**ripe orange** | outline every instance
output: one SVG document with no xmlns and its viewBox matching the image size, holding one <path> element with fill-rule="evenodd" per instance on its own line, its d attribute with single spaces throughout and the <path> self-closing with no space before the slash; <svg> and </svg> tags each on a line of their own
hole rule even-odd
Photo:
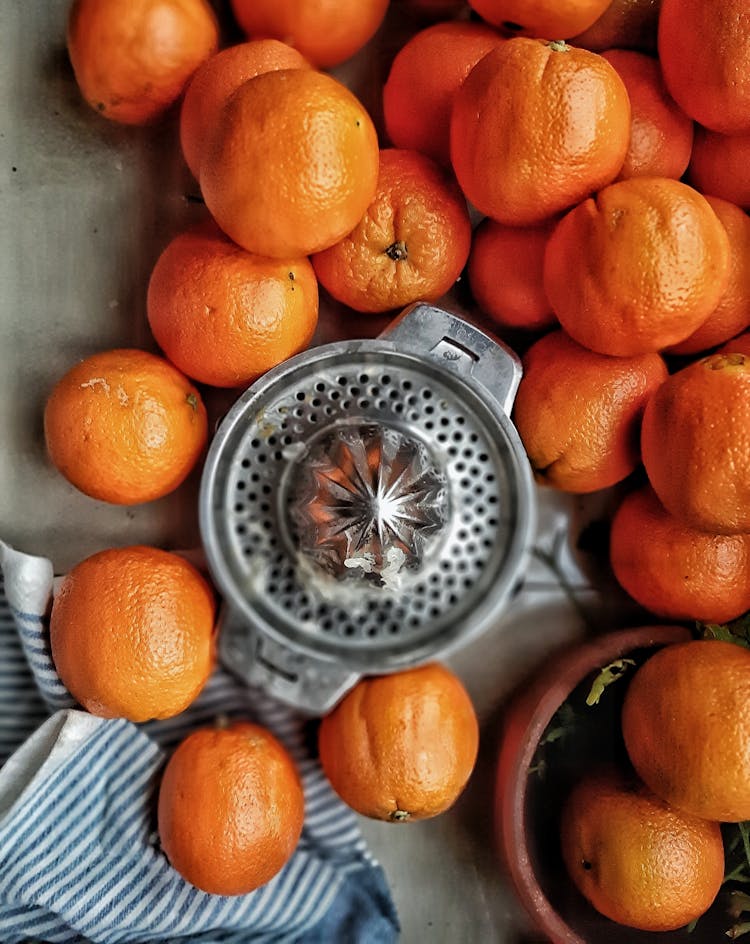
<svg viewBox="0 0 750 944">
<path fill-rule="evenodd" d="M 602 53 L 603 57 L 614 67 L 624 82 L 631 104 L 631 131 L 629 148 L 619 175 L 620 179 L 638 176 L 681 178 L 689 164 L 693 140 L 693 123 L 676 104 L 666 90 L 657 60 L 638 52 L 615 49 Z"/>
<path fill-rule="evenodd" d="M 571 206 L 614 179 L 622 168 L 630 136 L 630 107 L 625 86 L 611 65 L 599 55 L 561 43 L 518 38 L 501 43 L 474 67 L 455 95 L 451 121 L 451 157 L 458 181 L 470 201 L 483 213 L 509 226 L 537 223 Z"/>
<path fill-rule="evenodd" d="M 217 50 L 218 26 L 210 4 L 204 0 L 76 0 L 70 10 L 67 35 L 68 50 L 78 84 L 86 101 L 101 114 L 114 121 L 138 125 L 157 119 L 177 100 L 194 71 Z"/>
<path fill-rule="evenodd" d="M 705 351 L 733 337 L 750 326 L 750 218 L 735 204 L 707 195 L 706 199 L 725 228 L 729 237 L 730 247 L 730 269 L 729 282 L 717 307 L 703 324 L 688 338 L 670 348 L 668 352 L 683 355 Z"/>
<path fill-rule="evenodd" d="M 207 441 L 207 416 L 200 394 L 188 379 L 164 359 L 140 350 L 119 349 L 93 355 L 71 368 L 55 386 L 47 402 L 44 415 L 44 427 L 48 453 L 55 466 L 76 487 L 91 497 L 116 504 L 133 505 L 160 498 L 177 488 L 195 465 Z"/>
<path fill-rule="evenodd" d="M 429 158 L 415 151 L 391 149 L 381 152 L 379 179 L 374 199 L 353 231 L 335 245 L 313 256 L 313 264 L 319 280 L 332 296 L 358 312 L 380 312 L 404 306 L 418 300 L 435 300 L 449 290 L 459 276 L 467 260 L 471 242 L 471 226 L 465 201 L 456 184 Z"/>
<path fill-rule="evenodd" d="M 136 722 L 172 717 L 187 708 L 201 691 L 213 667 L 215 601 L 211 589 L 195 568 L 180 556 L 151 547 L 135 546 L 99 552 L 81 562 L 65 577 L 53 603 L 50 627 L 51 653 L 60 678 L 77 701 L 91 713 L 105 718 L 120 717 Z"/>
<path fill-rule="evenodd" d="M 403 45 L 393 61 L 383 92 L 383 109 L 386 131 L 393 145 L 399 148 L 418 150 L 445 165 L 450 165 L 450 115 L 455 93 L 476 63 L 503 40 L 496 31 L 483 24 L 456 21 L 439 23 L 419 32 Z"/>
<path fill-rule="evenodd" d="M 725 199 L 746 209 L 750 209 L 750 133 L 726 135 L 713 132 L 697 127 L 689 168 L 690 181 L 700 192 Z"/>
<path fill-rule="evenodd" d="M 658 49 L 660 62 L 666 84 L 673 97 L 686 113 L 702 125 L 714 131 L 730 134 L 750 132 L 750 21 L 745 0 L 663 0 L 658 26 Z"/>
<path fill-rule="evenodd" d="M 574 342 L 562 331 L 555 331 L 536 342 L 523 357 L 524 372 L 514 407 L 514 420 L 538 481 L 572 492 L 585 493 L 608 487 L 627 477 L 640 461 L 639 438 L 641 419 L 647 400 L 667 377 L 666 366 L 656 353 L 623 358 L 614 358 L 592 352 Z"/>
<path fill-rule="evenodd" d="M 195 177 L 199 177 L 201 152 L 207 135 L 217 116 L 231 95 L 246 81 L 262 73 L 281 69 L 308 68 L 309 64 L 299 52 L 291 47 L 274 39 L 266 39 L 239 44 L 223 50 L 203 63 L 192 78 L 186 90 L 180 113 L 180 141 L 185 161 Z"/>
<path fill-rule="evenodd" d="M 469 0 L 470 6 L 486 20 L 496 26 L 501 26 L 509 32 L 553 39 L 566 39 L 590 27 L 608 7 L 610 0 Z"/>
<path fill-rule="evenodd" d="M 212 222 L 197 226 L 175 238 L 162 253 L 152 273 L 148 289 L 148 319 L 155 338 L 169 359 L 189 376 L 203 383 L 224 387 L 247 386 L 264 372 L 307 347 L 315 331 L 318 314 L 318 286 L 311 264 L 306 257 L 286 260 L 263 257 L 246 252 L 226 238 Z"/>
<path fill-rule="evenodd" d="M 200 184 L 207 206 L 223 231 L 248 251 L 279 258 L 297 257 L 321 250 L 337 242 L 357 225 L 376 192 L 379 153 L 376 131 L 364 107 L 347 88 L 326 74 L 300 69 L 267 72 L 244 83 L 228 100 L 208 137 L 200 169 Z"/>
<path fill-rule="evenodd" d="M 750 532 L 750 357 L 740 353 L 713 354 L 672 375 L 659 389 L 649 402 L 644 415 L 642 433 L 642 456 L 650 482 L 661 501 L 672 514 L 695 528 L 715 533 Z"/>
<path fill-rule="evenodd" d="M 468 277 L 474 298 L 482 310 L 501 328 L 518 328 L 531 331 L 543 329 L 557 323 L 543 287 L 543 263 L 547 242 L 555 224 L 551 221 L 528 227 L 508 227 L 487 218 L 482 221 L 474 232 L 469 260 Z"/>
<path fill-rule="evenodd" d="M 735 644 L 716 640 L 694 640 L 665 647 L 650 658 L 634 675 L 625 696 L 622 715 L 622 728 L 629 757 L 640 777 L 662 799 L 685 812 L 710 820 L 729 822 L 747 820 L 750 813 L 750 651 Z"/>
<path fill-rule="evenodd" d="M 708 910 L 722 886 L 724 871 L 724 853 L 720 825 L 673 809 L 637 781 L 629 781 L 611 771 L 591 774 L 578 783 L 566 801 L 562 816 L 562 851 L 567 870 L 579 890 L 599 912 L 619 924 L 647 931 L 667 931 L 682 928 Z"/>
<path fill-rule="evenodd" d="M 612 524 L 610 547 L 611 564 L 617 580 L 636 601 L 656 615 L 672 619 L 724 623 L 737 618 L 750 609 L 750 534 L 716 535 L 691 528 L 665 510 L 649 486 L 626 497 L 615 514 Z"/>
<path fill-rule="evenodd" d="M 700 327 L 719 303 L 730 277 L 730 247 L 726 231 L 704 196 L 681 182 L 662 178 L 633 178 L 610 185 L 572 210 L 560 222 L 548 242 L 543 283 L 553 308 L 563 326 L 576 341 L 600 353 L 624 356 L 659 350 L 683 340 Z"/>
<path fill-rule="evenodd" d="M 571 39 L 573 44 L 596 51 L 618 48 L 623 49 L 635 49 L 647 52 L 655 52 L 657 44 L 657 23 L 662 0 L 612 0 L 598 20 L 584 32 Z"/>
<path fill-rule="evenodd" d="M 315 65 L 322 68 L 334 66 L 350 58 L 373 36 L 382 22 L 388 7 L 388 0 L 317 0 L 313 4 L 306 0 L 231 0 L 232 9 L 242 29 L 252 38 L 272 37 L 283 41 L 296 48 Z"/>
<path fill-rule="evenodd" d="M 333 787 L 346 804 L 366 816 L 391 821 L 403 821 L 433 817 L 451 807 L 464 788 L 474 767 L 478 749 L 478 722 L 470 699 L 460 680 L 443 666 L 433 664 L 391 675 L 364 679 L 357 684 L 322 722 L 319 731 L 319 749 L 322 766 Z"/>
<path fill-rule="evenodd" d="M 750 330 L 727 342 L 727 343 L 715 353 L 724 354 L 737 353 L 745 355 L 750 359 Z"/>
<path fill-rule="evenodd" d="M 288 861 L 298 844 L 304 820 L 304 797 L 299 776 L 291 758 L 280 742 L 264 727 L 246 722 L 235 722 L 224 728 L 200 729 L 183 740 L 167 763 L 161 783 L 158 802 L 158 826 L 161 845 L 171 864 L 188 882 L 208 893 L 220 895 L 246 894 L 270 881 Z"/>
</svg>

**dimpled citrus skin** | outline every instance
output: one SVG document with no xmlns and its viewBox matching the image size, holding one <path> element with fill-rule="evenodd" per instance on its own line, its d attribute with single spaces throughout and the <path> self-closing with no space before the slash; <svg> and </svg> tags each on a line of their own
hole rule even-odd
<svg viewBox="0 0 750 944">
<path fill-rule="evenodd" d="M 265 73 L 246 82 L 230 97 L 208 138 L 201 165 L 200 186 L 210 212 L 229 237 L 250 252 L 276 257 L 294 257 L 322 250 L 338 241 L 356 226 L 373 198 L 377 183 L 379 153 L 376 131 L 366 110 L 350 91 L 330 76 L 310 70 L 281 70 Z"/>
<path fill-rule="evenodd" d="M 669 349 L 669 353 L 684 355 L 706 351 L 738 334 L 750 326 L 750 218 L 740 207 L 719 198 L 706 196 L 708 202 L 726 230 L 730 240 L 730 274 L 728 283 L 718 305 L 703 324 L 688 338 Z"/>
<path fill-rule="evenodd" d="M 144 124 L 159 118 L 177 99 L 197 67 L 215 52 L 218 44 L 218 27 L 214 13 L 206 0 L 75 0 L 70 12 L 67 39 L 70 58 L 82 94 L 90 106 L 109 119 L 128 124 Z"/>
<path fill-rule="evenodd" d="M 691 184 L 702 193 L 725 199 L 746 209 L 750 209 L 750 133 L 727 135 L 709 131 L 703 128 L 697 127 L 688 172 Z"/>
<path fill-rule="evenodd" d="M 649 931 L 666 931 L 682 928 L 709 909 L 721 886 L 724 874 L 724 851 L 719 824 L 686 814 L 670 807 L 641 784 L 628 782 L 611 772 L 590 774 L 575 787 L 565 803 L 562 815 L 562 848 L 566 869 L 581 892 L 599 912 L 622 925 Z"/>
<path fill-rule="evenodd" d="M 375 198 L 356 227 L 337 244 L 312 257 L 316 276 L 332 296 L 358 312 L 379 312 L 400 308 L 419 300 L 436 300 L 453 286 L 467 261 L 471 244 L 471 225 L 465 201 L 454 180 L 428 157 L 416 151 L 388 149 L 381 152 L 379 179 Z"/>
<path fill-rule="evenodd" d="M 618 582 L 637 602 L 656 615 L 671 619 L 723 623 L 737 618 L 750 609 L 750 534 L 715 535 L 689 527 L 665 510 L 649 486 L 627 495 L 612 520 L 610 543 L 610 562 Z"/>
<path fill-rule="evenodd" d="M 634 49 L 654 54 L 656 47 L 658 17 L 662 0 L 612 0 L 598 20 L 588 29 L 571 39 L 571 43 L 596 51 L 601 51 L 615 48 L 622 49 Z"/>
<path fill-rule="evenodd" d="M 316 329 L 318 312 L 318 285 L 308 258 L 273 259 L 248 253 L 226 238 L 212 222 L 196 226 L 175 238 L 162 253 L 152 273 L 148 290 L 148 318 L 154 337 L 171 361 L 188 375 L 200 382 L 222 387 L 247 386 L 265 372 L 308 346 Z"/>
<path fill-rule="evenodd" d="M 452 806 L 466 784 L 476 761 L 479 735 L 477 718 L 467 692 L 458 678 L 441 665 L 432 665 L 360 681 L 322 722 L 319 731 L 319 747 L 321 764 L 334 789 L 347 804 L 360 813 L 373 818 L 396 822 L 435 816 Z"/>
<path fill-rule="evenodd" d="M 451 120 L 451 158 L 457 179 L 468 199 L 485 215 L 512 226 L 534 224 L 570 207 L 615 178 L 623 164 L 630 138 L 630 106 L 625 86 L 613 67 L 598 55 L 572 46 L 518 37 L 498 46 L 475 65 L 455 96 Z"/>
<path fill-rule="evenodd" d="M 633 676 L 623 703 L 622 728 L 629 757 L 641 779 L 660 797 L 677 808 L 705 819 L 723 822 L 744 821 L 750 817 L 750 651 L 734 644 L 716 640 L 696 640 L 666 647 L 655 654 Z"/>
<path fill-rule="evenodd" d="M 210 587 L 194 567 L 177 555 L 151 547 L 135 546 L 99 552 L 78 564 L 64 579 L 51 609 L 50 636 L 53 661 L 62 681 L 77 701 L 92 713 L 105 718 L 122 717 L 135 722 L 172 717 L 187 708 L 202 690 L 214 665 L 214 631 L 215 601 Z"/>
<path fill-rule="evenodd" d="M 547 242 L 554 227 L 554 221 L 527 227 L 509 227 L 486 217 L 474 231 L 468 268 L 468 276 L 473 296 L 485 314 L 501 327 L 518 328 L 533 331 L 556 325 L 557 321 L 543 287 L 543 263 Z"/>
<path fill-rule="evenodd" d="M 196 464 L 207 440 L 207 418 L 205 408 L 197 390 L 180 371 L 161 357 L 137 349 L 118 349 L 93 355 L 71 368 L 54 387 L 47 402 L 44 415 L 45 436 L 49 455 L 58 470 L 75 486 L 89 496 L 115 504 L 133 505 L 160 498 L 178 487 Z"/>
<path fill-rule="evenodd" d="M 251 37 L 275 37 L 294 47 L 319 68 L 328 68 L 345 61 L 353 55 L 374 35 L 384 18 L 389 4 L 388 0 L 288 0 L 231 0 L 232 9 L 241 27 Z"/>
<path fill-rule="evenodd" d="M 693 123 L 672 100 L 665 87 L 657 61 L 651 57 L 634 51 L 616 49 L 603 52 L 603 57 L 615 68 L 625 84 L 631 104 L 631 129 L 630 144 L 618 179 L 639 176 L 655 176 L 679 179 L 685 172 L 690 161 L 693 138 Z"/>
<path fill-rule="evenodd" d="M 396 147 L 418 150 L 445 165 L 450 166 L 450 114 L 455 93 L 475 64 L 503 40 L 499 33 L 484 24 L 459 21 L 450 21 L 436 24 L 419 32 L 404 44 L 394 58 L 383 92 L 383 109 L 385 125 L 390 140 Z"/>
<path fill-rule="evenodd" d="M 601 353 L 622 356 L 657 351 L 687 338 L 706 320 L 719 303 L 730 275 L 730 246 L 726 231 L 704 196 L 681 182 L 664 178 L 631 178 L 610 185 L 569 212 L 559 223 L 547 244 L 544 278 L 547 295 L 563 327 L 579 343 Z"/>
<path fill-rule="evenodd" d="M 658 353 L 618 358 L 597 354 L 579 345 L 562 331 L 553 331 L 532 345 L 523 357 L 524 372 L 514 406 L 514 420 L 538 481 L 575 493 L 591 492 L 614 485 L 628 476 L 640 462 L 639 436 L 641 419 L 648 399 L 667 378 L 666 366 Z"/>
<path fill-rule="evenodd" d="M 704 127 L 727 134 L 750 132 L 750 14 L 745 0 L 663 0 L 659 19 L 658 34 L 659 59 L 666 84 L 672 96 L 686 113 Z"/>
<path fill-rule="evenodd" d="M 292 760 L 283 746 L 269 731 L 257 725 L 240 721 L 223 728 L 201 729 L 188 736 L 178 747 L 168 762 L 161 782 L 158 804 L 158 829 L 162 847 L 171 864 L 188 882 L 208 893 L 220 895 L 246 894 L 270 881 L 282 868 L 294 852 L 301 834 L 304 817 L 304 798 L 300 779 Z"/>
<path fill-rule="evenodd" d="M 715 533 L 750 532 L 750 357 L 740 353 L 712 354 L 672 375 L 649 401 L 644 414 L 641 442 L 643 460 L 650 482 L 662 502 L 671 513 L 696 528 Z"/>
<path fill-rule="evenodd" d="M 224 49 L 203 63 L 193 76 L 186 90 L 180 113 L 180 142 L 185 160 L 197 180 L 199 176 L 202 149 L 208 132 L 224 104 L 233 92 L 251 78 L 268 71 L 292 68 L 309 68 L 309 63 L 298 51 L 275 39 L 265 39 L 240 44 Z"/>
<path fill-rule="evenodd" d="M 534 36 L 552 39 L 566 39 L 585 30 L 593 24 L 609 6 L 610 0 L 469 0 L 470 6 L 486 20 L 496 26 L 503 26 L 516 33 L 522 32 Z"/>
</svg>

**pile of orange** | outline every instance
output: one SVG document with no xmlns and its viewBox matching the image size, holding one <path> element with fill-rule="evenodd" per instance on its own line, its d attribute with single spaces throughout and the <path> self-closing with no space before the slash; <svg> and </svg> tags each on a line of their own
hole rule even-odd
<svg viewBox="0 0 750 944">
<path fill-rule="evenodd" d="M 745 647 L 717 640 L 697 640 L 664 646 L 636 669 L 625 690 L 620 726 L 630 766 L 593 770 L 585 774 L 566 799 L 561 812 L 561 844 L 566 868 L 576 886 L 599 912 L 621 924 L 646 931 L 668 931 L 684 928 L 708 911 L 725 880 L 725 854 L 721 824 L 744 822 L 750 815 L 750 653 Z"/>
<path fill-rule="evenodd" d="M 648 610 L 665 618 L 724 622 L 750 610 L 750 334 L 750 138 L 750 23 L 742 0 L 431 0 L 398 0 L 410 16 L 406 39 L 384 64 L 382 98 L 372 110 L 328 71 L 361 52 L 391 15 L 389 0 L 231 0 L 233 17 L 248 39 L 218 52 L 221 26 L 207 0 L 73 0 L 67 46 L 82 96 L 103 119 L 145 125 L 173 112 L 186 165 L 199 184 L 207 218 L 163 247 L 144 293 L 152 336 L 164 356 L 129 349 L 97 353 L 72 366 L 51 392 L 44 415 L 50 460 L 73 485 L 95 499 L 126 505 L 155 500 L 177 489 L 199 463 L 210 428 L 200 386 L 242 388 L 314 341 L 320 288 L 350 317 L 395 311 L 417 300 L 440 300 L 467 274 L 461 297 L 500 331 L 511 330 L 524 346 L 524 374 L 513 415 L 538 481 L 569 492 L 588 493 L 611 487 L 646 469 L 614 514 L 611 563 L 621 586 Z M 88 710 L 140 720 L 177 713 L 198 694 L 213 661 L 213 597 L 198 574 L 150 549 L 130 548 L 120 569 L 106 556 L 85 561 L 70 576 L 53 614 L 53 651 L 62 679 Z M 207 890 L 232 895 L 269 881 L 295 848 L 303 822 L 302 793 L 292 763 L 268 732 L 242 725 L 195 735 L 179 748 L 165 774 L 159 816 L 165 851 L 188 880 Z M 477 758 L 477 727 L 471 703 L 457 679 L 436 666 L 362 682 L 321 725 L 320 756 L 331 782 L 347 803 L 367 815 L 398 821 L 436 815 L 456 801 Z M 665 801 L 683 802 L 634 750 L 634 763 L 656 797 L 630 790 L 624 822 L 638 820 Z M 692 900 L 707 900 L 718 872 L 716 834 L 684 819 L 680 825 L 713 862 L 710 879 Z M 177 666 L 147 660 L 147 639 L 159 648 L 166 638 Z M 169 620 L 161 624 L 148 607 L 156 586 L 169 602 Z M 727 818 L 732 801 L 705 811 L 683 803 L 687 817 Z M 99 607 L 112 616 L 108 636 L 93 631 Z M 646 724 L 633 708 L 626 713 L 626 735 Z M 601 909 L 626 923 L 636 918 L 600 900 Z M 598 794 L 623 795 L 621 785 L 608 782 Z M 571 808 L 592 806 L 584 789 Z M 666 903 L 659 905 L 666 923 L 676 920 Z M 197 814 L 206 795 L 212 815 Z"/>
</svg>

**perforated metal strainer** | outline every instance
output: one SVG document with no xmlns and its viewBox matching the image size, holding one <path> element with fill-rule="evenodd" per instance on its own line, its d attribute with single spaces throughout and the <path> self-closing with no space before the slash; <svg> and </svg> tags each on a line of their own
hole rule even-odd
<svg viewBox="0 0 750 944">
<path fill-rule="evenodd" d="M 432 659 L 467 641 L 497 618 L 519 578 L 533 529 L 534 509 L 532 480 L 523 448 L 508 416 L 522 371 L 517 356 L 482 332 L 443 309 L 420 303 L 404 312 L 378 339 L 324 345 L 292 358 L 262 377 L 242 395 L 220 425 L 206 460 L 200 495 L 200 526 L 210 570 L 226 601 L 220 645 L 222 662 L 250 683 L 260 684 L 284 701 L 314 713 L 325 712 L 362 674 L 389 672 Z"/>
</svg>

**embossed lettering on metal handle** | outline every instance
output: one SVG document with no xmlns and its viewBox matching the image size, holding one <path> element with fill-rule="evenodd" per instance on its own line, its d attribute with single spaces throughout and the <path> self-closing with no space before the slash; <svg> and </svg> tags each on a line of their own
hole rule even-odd
<svg viewBox="0 0 750 944">
<path fill-rule="evenodd" d="M 403 350 L 438 361 L 442 367 L 453 370 L 478 384 L 500 404 L 506 415 L 510 415 L 522 373 L 521 362 L 517 355 L 502 343 L 459 317 L 441 308 L 425 303 L 417 303 L 404 311 L 380 336 Z"/>
</svg>

